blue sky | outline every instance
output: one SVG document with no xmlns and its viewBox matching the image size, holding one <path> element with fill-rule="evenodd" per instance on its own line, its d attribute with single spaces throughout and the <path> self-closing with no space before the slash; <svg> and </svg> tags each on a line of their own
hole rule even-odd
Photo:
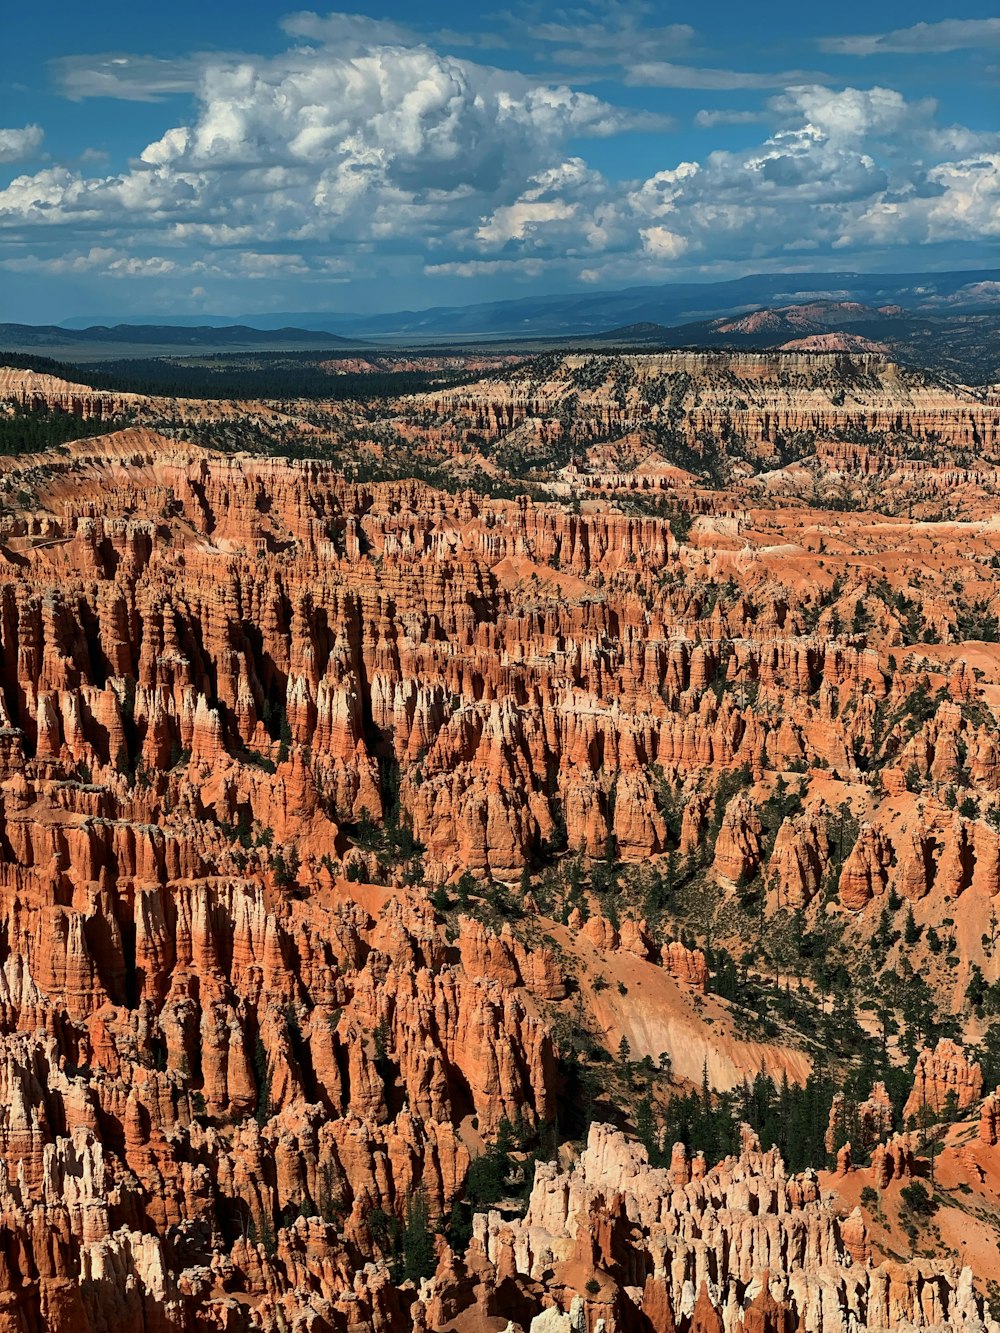
<svg viewBox="0 0 1000 1333">
<path fill-rule="evenodd" d="M 135 315 L 389 309 L 638 283 L 721 278 L 767 270 L 913 270 L 995 266 L 1000 235 L 1000 15 L 972 2 L 956 13 L 921 3 L 713 5 L 620 3 L 556 8 L 539 3 L 381 3 L 352 13 L 220 0 L 80 4 L 57 1 L 18 9 L 5 18 L 5 83 L 0 91 L 0 319 L 42 322 L 83 314 Z"/>
</svg>

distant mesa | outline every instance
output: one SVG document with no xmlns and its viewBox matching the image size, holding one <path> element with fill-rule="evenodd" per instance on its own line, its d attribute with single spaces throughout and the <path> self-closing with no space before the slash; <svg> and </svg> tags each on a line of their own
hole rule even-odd
<svg viewBox="0 0 1000 1333">
<path fill-rule="evenodd" d="M 881 343 L 865 337 L 847 332 L 819 333 L 782 343 L 780 350 L 787 351 L 861 353 L 891 355 L 891 348 L 885 343 Z"/>
<path fill-rule="evenodd" d="M 676 332 L 663 325 L 655 322 L 643 321 L 610 330 L 597 336 L 596 340 L 607 342 L 636 343 L 665 343 L 671 345 L 676 341 Z"/>
<path fill-rule="evenodd" d="M 765 331 L 778 330 L 788 327 L 805 329 L 835 327 L 864 321 L 876 317 L 880 312 L 858 302 L 848 301 L 816 301 L 779 308 L 758 310 L 737 320 L 715 321 L 715 326 L 720 333 L 744 333 L 749 334 Z"/>
<path fill-rule="evenodd" d="M 95 325 L 80 329 L 50 325 L 0 324 L 0 346 L 15 348 L 103 344 L 190 348 L 276 347 L 303 344 L 316 348 L 338 345 L 358 346 L 358 340 L 323 331 L 289 327 L 265 330 L 240 324 L 223 327 L 208 325 L 190 327 L 167 324 L 135 324 Z"/>
</svg>

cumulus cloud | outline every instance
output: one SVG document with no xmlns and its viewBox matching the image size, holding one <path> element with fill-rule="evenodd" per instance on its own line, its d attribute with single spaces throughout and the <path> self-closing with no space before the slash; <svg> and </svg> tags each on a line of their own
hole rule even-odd
<svg viewBox="0 0 1000 1333">
<path fill-rule="evenodd" d="M 153 254 L 139 255 L 111 246 L 93 246 L 86 250 L 75 250 L 51 256 L 23 255 L 0 259 L 0 268 L 9 272 L 32 273 L 54 277 L 93 274 L 102 278 L 123 279 L 139 278 L 148 279 L 183 276 L 255 280 L 315 275 L 315 271 L 300 254 L 285 252 L 231 251 L 203 258 Z M 341 261 L 331 260 L 317 265 L 320 272 L 332 276 L 342 271 Z"/>
<path fill-rule="evenodd" d="M 572 262 L 592 248 L 597 254 L 584 270 L 588 282 L 667 272 L 682 266 L 712 264 L 735 256 L 758 263 L 784 256 L 980 239 L 996 235 L 1000 224 L 1000 136 L 971 136 L 979 155 L 924 165 L 922 161 L 950 143 L 963 143 L 970 132 L 943 131 L 934 124 L 935 104 L 930 99 L 909 102 L 894 90 L 882 88 L 833 90 L 810 84 L 789 90 L 770 101 L 765 111 L 774 129 L 759 145 L 741 152 L 711 152 L 701 162 L 682 162 L 624 190 L 590 173 L 585 183 L 585 201 L 567 190 L 523 194 L 516 212 L 500 214 L 475 233 L 480 250 L 531 251 Z M 538 196 L 549 203 L 544 217 L 533 217 L 525 206 Z M 601 217 L 601 227 L 585 229 L 583 221 Z"/>
<path fill-rule="evenodd" d="M 542 260 L 529 258 L 516 260 L 478 260 L 450 261 L 442 263 L 425 265 L 423 271 L 429 276 L 456 276 L 466 278 L 491 277 L 500 275 L 518 278 L 536 278 L 544 271 L 545 265 Z"/>
<path fill-rule="evenodd" d="M 177 272 L 180 267 L 175 261 L 159 256 L 139 257 L 123 253 L 112 247 L 92 247 L 86 252 L 75 251 L 53 257 L 21 256 L 0 261 L 0 268 L 15 272 L 38 273 L 54 276 L 73 275 L 97 271 L 104 276 L 116 278 L 160 277 Z"/>
<path fill-rule="evenodd" d="M 525 253 L 576 255 L 588 251 L 601 251 L 626 238 L 620 227 L 619 208 L 614 188 L 600 173 L 590 169 L 582 159 L 574 157 L 534 176 L 513 203 L 500 206 L 482 220 L 469 240 L 480 250 L 516 250 Z"/>
<path fill-rule="evenodd" d="M 915 136 L 927 130 L 937 106 L 930 98 L 910 103 L 896 90 L 877 86 L 869 89 L 847 88 L 837 92 L 811 85 L 791 89 L 772 103 L 772 109 L 792 120 L 804 117 L 808 124 L 817 128 L 828 141 L 839 142 L 872 138 L 888 141 L 904 134 Z"/>
<path fill-rule="evenodd" d="M 492 216 L 477 229 L 476 236 L 484 245 L 501 247 L 514 240 L 523 241 L 551 223 L 568 221 L 576 216 L 576 205 L 559 200 L 530 200 L 522 199 L 511 205 L 498 208 Z"/>
<path fill-rule="evenodd" d="M 257 279 L 268 279 L 281 276 L 299 276 L 308 274 L 311 270 L 301 255 L 290 253 L 244 251 L 235 256 L 236 262 L 245 277 Z"/>
<path fill-rule="evenodd" d="M 279 58 L 206 64 L 199 72 L 197 115 L 188 123 L 175 125 L 144 149 L 131 171 L 91 178 L 60 165 L 14 179 L 0 194 L 0 226 L 47 228 L 88 225 L 155 228 L 179 242 L 214 229 L 269 242 L 290 238 L 355 244 L 420 236 L 429 245 L 476 212 L 514 205 L 526 181 L 560 160 L 562 146 L 569 137 L 602 137 L 660 122 L 567 87 L 538 84 L 521 75 L 438 54 L 427 47 L 374 46 L 348 55 L 325 46 L 296 48 Z M 528 210 L 522 228 L 512 216 L 509 226 L 522 235 L 535 208 Z M 292 26 L 314 28 L 299 15 Z"/>
<path fill-rule="evenodd" d="M 1000 237 L 1000 153 L 991 153 L 977 158 L 940 164 L 928 170 L 925 191 L 910 190 L 875 200 L 847 224 L 838 243 L 843 246 L 898 243 L 903 239 L 915 244 Z"/>
<path fill-rule="evenodd" d="M 44 133 L 41 127 L 36 124 L 30 124 L 20 128 L 0 129 L 0 164 L 20 162 L 34 155 L 43 141 Z"/>
<path fill-rule="evenodd" d="M 831 53 L 855 56 L 868 56 L 887 53 L 908 54 L 944 53 L 957 50 L 987 47 L 1000 47 L 1000 18 L 980 19 L 947 19 L 932 23 L 922 22 L 909 27 L 878 34 L 829 37 L 820 40 L 821 48 Z"/>
<path fill-rule="evenodd" d="M 368 274 L 402 273 L 475 279 L 565 274 L 589 282 L 658 276 L 738 262 L 742 267 L 808 255 L 996 237 L 1000 212 L 1000 135 L 939 124 L 933 100 L 908 100 L 892 88 L 832 88 L 812 77 L 698 69 L 659 56 L 690 39 L 686 31 L 663 29 L 632 79 L 656 78 L 683 87 L 773 89 L 773 79 L 791 80 L 757 110 L 702 110 L 694 118 L 698 126 L 765 123 L 752 148 L 699 153 L 699 161 L 678 161 L 665 137 L 657 142 L 663 168 L 637 180 L 618 180 L 589 164 L 584 141 L 663 125 L 663 121 L 571 87 L 439 53 L 400 24 L 357 16 L 300 13 L 283 22 L 295 45 L 278 56 L 193 57 L 168 69 L 129 64 L 73 67 L 75 96 L 100 86 L 163 97 L 189 79 L 195 91 L 191 114 L 177 117 L 120 173 L 58 163 L 18 175 L 0 190 L 0 227 L 19 250 L 7 269 L 164 279 L 166 288 L 183 275 L 212 290 L 213 282 L 337 282 Z M 597 31 L 589 20 L 552 19 L 540 26 L 549 47 L 580 51 L 598 50 Z M 0 132 L 0 152 L 38 149 L 40 129 Z M 616 9 L 609 44 L 634 21 Z"/>
<path fill-rule="evenodd" d="M 643 118 L 566 87 L 538 86 L 519 76 L 437 54 L 426 47 L 407 48 L 383 47 L 346 58 L 325 50 L 296 53 L 278 62 L 207 68 L 200 93 L 201 113 L 194 126 L 175 128 L 144 152 L 143 159 L 155 165 L 169 163 L 177 170 L 307 165 L 325 170 L 375 172 L 388 183 L 416 189 L 495 188 L 507 170 L 532 165 L 570 134 L 606 136 L 645 122 Z"/>
<path fill-rule="evenodd" d="M 646 228 L 641 228 L 639 233 L 642 239 L 644 250 L 656 259 L 672 261 L 678 259 L 688 248 L 688 239 L 664 226 L 654 226 Z"/>
</svg>

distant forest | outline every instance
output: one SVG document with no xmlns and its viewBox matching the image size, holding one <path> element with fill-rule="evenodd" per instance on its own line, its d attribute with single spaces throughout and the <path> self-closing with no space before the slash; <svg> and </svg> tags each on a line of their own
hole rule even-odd
<svg viewBox="0 0 1000 1333">
<path fill-rule="evenodd" d="M 123 429 L 128 423 L 122 419 L 83 419 L 67 412 L 50 410 L 46 407 L 34 408 L 22 408 L 17 406 L 11 415 L 0 414 L 0 456 L 6 456 L 40 452 L 67 442 L 106 434 Z"/>
<path fill-rule="evenodd" d="M 318 363 L 345 358 L 343 351 L 279 353 L 271 357 L 241 353 L 215 355 L 190 363 L 158 358 L 109 360 L 81 366 L 32 355 L 1 353 L 2 363 L 18 369 L 29 369 L 85 384 L 99 390 L 196 399 L 315 400 L 383 400 L 479 378 L 465 369 L 331 374 Z"/>
</svg>

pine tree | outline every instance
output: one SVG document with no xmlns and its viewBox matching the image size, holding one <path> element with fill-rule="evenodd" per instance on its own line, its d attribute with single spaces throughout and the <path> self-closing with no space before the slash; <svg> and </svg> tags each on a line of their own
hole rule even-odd
<svg viewBox="0 0 1000 1333">
<path fill-rule="evenodd" d="M 435 1242 L 434 1232 L 430 1225 L 428 1204 L 422 1191 L 418 1191 L 408 1202 L 402 1237 L 403 1268 L 403 1279 L 417 1282 L 433 1273 L 436 1265 Z"/>
<path fill-rule="evenodd" d="M 917 943 L 920 936 L 920 932 L 919 928 L 916 924 L 913 913 L 912 906 L 908 906 L 904 927 L 903 937 L 906 944 L 911 946 Z"/>
<path fill-rule="evenodd" d="M 278 735 L 279 741 L 279 750 L 278 759 L 279 763 L 285 762 L 288 758 L 290 746 L 293 737 L 285 706 L 280 706 Z"/>
<path fill-rule="evenodd" d="M 712 1101 L 711 1088 L 709 1078 L 707 1060 L 707 1055 L 703 1062 L 701 1094 L 702 1108 L 703 1115 L 707 1117 L 711 1115 L 712 1107 Z M 746 1088 L 746 1082 L 743 1087 Z"/>
<path fill-rule="evenodd" d="M 778 1105 L 778 1144 L 783 1156 L 787 1159 L 792 1138 L 791 1131 L 791 1090 L 787 1070 L 783 1070 Z"/>
<path fill-rule="evenodd" d="M 269 1121 L 272 1112 L 271 1097 L 271 1075 L 266 1050 L 259 1034 L 255 1043 L 253 1069 L 257 1093 L 257 1105 L 255 1117 L 257 1124 L 262 1127 Z"/>
<path fill-rule="evenodd" d="M 471 896 L 475 894 L 477 886 L 474 876 L 466 869 L 462 874 L 456 886 L 456 890 L 459 906 L 465 910 L 469 905 Z"/>
<path fill-rule="evenodd" d="M 648 1093 L 639 1102 L 636 1113 L 636 1133 L 639 1140 L 646 1149 L 650 1164 L 655 1167 L 661 1165 L 662 1153 L 659 1141 L 659 1135 L 653 1110 L 651 1098 Z"/>
</svg>

